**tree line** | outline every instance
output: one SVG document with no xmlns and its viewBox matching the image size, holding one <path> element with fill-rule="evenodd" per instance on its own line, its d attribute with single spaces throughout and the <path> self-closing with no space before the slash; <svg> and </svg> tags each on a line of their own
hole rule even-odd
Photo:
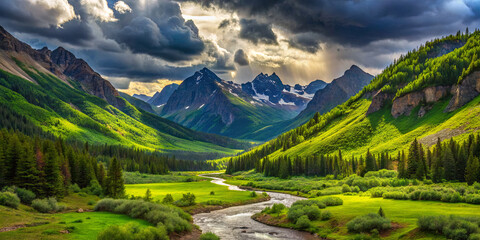
<svg viewBox="0 0 480 240">
<path fill-rule="evenodd" d="M 480 135 L 471 134 L 465 141 L 459 142 L 452 138 L 443 142 L 438 139 L 437 143 L 431 148 L 426 147 L 415 139 L 411 144 L 407 152 L 403 151 L 397 152 L 396 156 L 390 153 L 382 153 L 374 154 L 369 151 L 359 157 L 352 156 L 348 158 L 343 157 L 340 149 L 336 154 L 328 155 L 315 154 L 307 157 L 297 157 L 282 156 L 272 160 L 267 156 L 260 159 L 245 156 L 235 159 L 231 158 L 227 164 L 226 173 L 230 174 L 239 171 L 255 169 L 256 172 L 262 173 L 266 176 L 285 178 L 292 176 L 317 176 L 324 177 L 331 174 L 335 178 L 342 178 L 354 174 L 362 176 L 369 171 L 377 171 L 381 169 L 397 169 L 399 178 L 416 179 L 422 180 L 430 178 L 433 182 L 452 181 L 466 182 L 470 184 L 480 181 Z"/>
</svg>

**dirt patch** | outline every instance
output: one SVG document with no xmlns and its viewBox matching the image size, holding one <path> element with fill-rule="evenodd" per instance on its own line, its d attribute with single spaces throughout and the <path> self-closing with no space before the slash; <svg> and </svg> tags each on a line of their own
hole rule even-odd
<svg viewBox="0 0 480 240">
<path fill-rule="evenodd" d="M 206 205 L 200 204 L 189 207 L 184 208 L 182 209 L 192 215 L 198 214 L 201 213 L 209 213 L 209 212 L 222 209 L 235 206 L 245 205 L 262 202 L 270 200 L 270 196 L 259 198 L 258 198 L 240 202 L 228 203 L 227 203 L 220 205 Z"/>
<path fill-rule="evenodd" d="M 22 228 L 29 227 L 33 227 L 47 224 L 50 222 L 34 222 L 36 223 L 24 224 L 20 224 L 12 226 L 1 228 L 0 227 L 0 232 L 4 232 L 13 231 Z"/>
<path fill-rule="evenodd" d="M 180 233 L 182 234 L 176 233 L 171 233 L 169 237 L 170 237 L 171 240 L 196 240 L 200 238 L 200 235 L 203 233 L 199 229 L 194 227 L 194 229 L 192 229 L 192 231 L 185 233 Z"/>
<path fill-rule="evenodd" d="M 466 132 L 468 132 L 463 128 L 465 127 L 457 127 L 459 128 L 451 129 L 443 129 L 434 134 L 429 135 L 419 140 L 419 143 L 421 143 L 428 146 L 432 146 L 437 143 L 437 139 L 440 138 L 441 141 L 457 136 Z"/>
<path fill-rule="evenodd" d="M 393 232 L 399 229 L 406 227 L 406 224 L 401 224 L 396 222 L 392 222 L 391 225 L 391 229 L 390 229 L 386 231 L 382 231 L 380 234 L 380 235 L 382 238 L 390 236 Z"/>
</svg>

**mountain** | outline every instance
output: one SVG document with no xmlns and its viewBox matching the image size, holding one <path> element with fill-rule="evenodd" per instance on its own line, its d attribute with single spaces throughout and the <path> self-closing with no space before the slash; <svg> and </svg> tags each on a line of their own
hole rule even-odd
<svg viewBox="0 0 480 240">
<path fill-rule="evenodd" d="M 334 80 L 329 84 L 323 88 L 315 92 L 313 99 L 309 102 L 306 108 L 301 112 L 297 118 L 303 119 L 312 117 L 317 111 L 321 114 L 327 112 L 356 94 L 364 87 L 369 84 L 373 77 L 373 76 L 365 72 L 354 64 L 347 70 L 346 70 L 342 76 Z"/>
<path fill-rule="evenodd" d="M 156 114 L 151 105 L 142 100 L 138 98 L 134 97 L 136 95 L 131 96 L 125 93 L 121 92 L 119 92 L 120 96 L 126 100 L 131 104 L 137 108 L 137 109 L 141 109 L 147 112 L 154 114 Z"/>
<path fill-rule="evenodd" d="M 436 143 L 438 139 L 443 140 L 453 138 L 458 141 L 467 140 L 469 134 L 477 132 L 480 126 L 480 59 L 475 56 L 480 56 L 480 31 L 476 30 L 473 34 L 462 34 L 452 35 L 429 42 L 401 57 L 385 69 L 357 94 L 323 115 L 316 115 L 303 125 L 283 134 L 263 145 L 256 147 L 251 151 L 238 156 L 234 160 L 242 159 L 244 165 L 249 165 L 247 159 L 258 161 L 266 157 L 273 160 L 284 157 L 307 158 L 319 154 L 334 154 L 341 150 L 343 156 L 354 156 L 358 158 L 368 151 L 374 154 L 386 152 L 390 154 L 408 149 L 414 139 L 429 147 Z"/>
<path fill-rule="evenodd" d="M 290 109 L 292 111 L 300 112 L 312 98 L 312 96 L 304 92 L 305 87 L 297 84 L 294 88 L 289 85 L 284 85 L 278 76 L 274 73 L 271 75 L 260 73 L 253 81 L 242 84 L 241 85 L 242 90 L 256 100 L 264 103 L 276 108 Z"/>
<path fill-rule="evenodd" d="M 60 47 L 52 51 L 46 48 L 36 50 L 15 38 L 0 26 L 0 105 L 19 114 L 45 131 L 68 140 L 85 141 L 95 144 L 118 144 L 169 153 L 185 153 L 200 154 L 211 153 L 217 156 L 236 153 L 249 145 L 221 136 L 197 132 L 165 119 L 134 106 L 124 99 L 114 87 L 97 73 L 84 61 L 75 57 L 72 53 Z"/>
<path fill-rule="evenodd" d="M 336 106 L 344 102 L 357 93 L 370 82 L 373 76 L 365 72 L 357 66 L 353 65 L 340 77 L 327 84 L 323 81 L 319 80 L 311 82 L 308 86 L 304 87 L 296 85 L 295 89 L 302 89 L 304 93 L 304 96 L 309 96 L 312 100 L 308 102 L 305 109 L 299 113 L 296 117 L 283 121 L 275 123 L 253 132 L 250 134 L 257 136 L 258 139 L 269 140 L 273 137 L 281 134 L 304 124 L 317 112 L 324 113 L 332 109 Z M 313 95 L 308 93 L 316 89 L 318 90 Z"/>
<path fill-rule="evenodd" d="M 142 100 L 142 101 L 146 102 L 151 99 L 151 97 L 144 94 L 133 94 L 132 97 Z"/>
<path fill-rule="evenodd" d="M 305 93 L 310 94 L 314 94 L 319 90 L 324 88 L 329 84 L 321 80 L 315 80 L 308 84 L 306 88 L 304 89 Z"/>
<path fill-rule="evenodd" d="M 173 93 L 179 86 L 179 85 L 174 83 L 164 87 L 161 92 L 156 92 L 153 97 L 150 98 L 147 102 L 152 105 L 155 106 L 160 106 L 166 104 L 168 100 Z"/>
<path fill-rule="evenodd" d="M 236 138 L 245 138 L 245 135 L 253 131 L 260 129 L 266 125 L 294 117 L 295 113 L 288 108 L 279 107 L 265 98 L 261 98 L 256 95 L 253 96 L 243 90 L 241 85 L 228 81 L 221 80 L 215 73 L 206 68 L 204 68 L 199 71 L 195 72 L 192 76 L 184 80 L 172 94 L 161 110 L 161 115 L 185 126 L 196 130 L 219 134 Z M 255 135 L 248 139 L 255 139 Z"/>
</svg>

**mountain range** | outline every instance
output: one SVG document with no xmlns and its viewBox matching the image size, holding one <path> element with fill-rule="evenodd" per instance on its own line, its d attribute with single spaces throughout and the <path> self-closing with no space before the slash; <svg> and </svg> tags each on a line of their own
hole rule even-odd
<svg viewBox="0 0 480 240">
<path fill-rule="evenodd" d="M 323 112 L 329 110 L 338 104 L 342 103 L 355 94 L 374 77 L 353 66 L 341 77 L 334 80 L 330 84 L 320 80 L 315 80 L 305 86 L 297 84 L 293 87 L 283 83 L 276 73 L 270 75 L 261 73 L 255 77 L 252 81 L 241 84 L 223 80 L 207 68 L 202 69 L 183 81 L 180 85 L 173 84 L 167 86 L 147 101 L 160 115 L 185 126 L 196 130 L 223 135 L 230 137 L 260 141 L 264 141 L 272 138 L 284 131 L 291 129 L 302 124 L 317 111 Z"/>
<path fill-rule="evenodd" d="M 220 136 L 191 130 L 171 121 L 155 115 L 151 106 L 135 98 L 119 93 L 111 84 L 89 66 L 84 60 L 76 58 L 74 54 L 61 47 L 52 51 L 46 48 L 36 50 L 15 38 L 0 26 L 0 104 L 24 116 L 26 120 L 40 127 L 45 131 L 68 140 L 83 141 L 100 144 L 119 144 L 170 153 L 192 153 L 208 155 L 209 157 L 233 154 L 249 146 L 249 144 Z M 136 102 L 132 105 L 129 101 Z M 127 102 L 124 97 L 129 98 Z"/>
</svg>

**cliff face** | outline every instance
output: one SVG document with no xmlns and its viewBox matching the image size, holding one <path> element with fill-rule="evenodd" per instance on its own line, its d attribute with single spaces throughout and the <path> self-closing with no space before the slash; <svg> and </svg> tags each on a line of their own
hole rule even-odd
<svg viewBox="0 0 480 240">
<path fill-rule="evenodd" d="M 478 72 L 474 72 L 468 76 L 458 85 L 453 86 L 451 89 L 451 93 L 453 96 L 445 110 L 445 111 L 450 112 L 455 110 L 459 108 L 473 99 L 480 94 L 480 72 L 476 71 Z"/>
<path fill-rule="evenodd" d="M 395 99 L 392 106 L 391 112 L 392 116 L 396 118 L 402 115 L 410 115 L 411 111 L 416 107 L 422 103 L 434 103 L 447 96 L 449 93 L 451 86 L 434 86 L 432 87 L 428 87 L 420 91 L 410 93 L 403 96 Z"/>
</svg>

